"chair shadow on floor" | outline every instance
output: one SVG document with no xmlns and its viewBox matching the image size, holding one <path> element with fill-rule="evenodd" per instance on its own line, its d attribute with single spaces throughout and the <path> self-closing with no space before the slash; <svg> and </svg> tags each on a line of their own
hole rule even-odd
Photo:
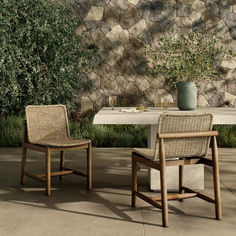
<svg viewBox="0 0 236 236">
<path fill-rule="evenodd" d="M 40 183 L 30 179 L 27 180 L 27 184 L 22 187 L 19 183 L 19 179 L 20 161 L 1 161 L 2 165 L 1 166 L 2 174 L 0 177 L 0 201 L 8 202 L 11 204 L 29 206 L 37 208 L 55 210 L 60 212 L 64 212 L 81 215 L 95 217 L 117 221 L 130 222 L 138 224 L 154 226 L 161 226 L 161 211 L 151 206 L 147 206 L 142 207 L 142 211 L 158 212 L 156 220 L 157 223 L 153 223 L 146 221 L 134 220 L 129 216 L 129 212 L 133 212 L 137 211 L 131 207 L 130 199 L 131 193 L 129 186 L 131 178 L 130 174 L 130 170 L 126 176 L 118 172 L 112 173 L 110 169 L 116 166 L 117 170 L 130 167 L 130 160 L 121 160 L 115 163 L 115 165 L 113 160 L 107 161 L 106 165 L 102 169 L 103 175 L 107 177 L 100 182 L 96 182 L 96 173 L 94 176 L 94 184 L 95 188 L 90 191 L 86 190 L 86 183 L 76 176 L 66 177 L 60 182 L 58 178 L 53 179 L 52 191 L 52 196 L 48 197 L 44 195 L 44 186 Z M 77 203 L 83 202 L 91 202 L 91 204 L 99 204 L 103 205 L 105 210 L 108 210 L 112 213 L 108 215 L 97 213 L 80 211 L 78 205 L 78 210 L 74 210 L 57 207 L 62 203 Z M 185 215 L 186 214 L 170 203 L 169 205 L 170 213 L 171 214 Z M 126 186 L 109 183 L 106 181 L 120 178 L 124 178 L 122 182 L 127 182 Z M 38 163 L 42 163 L 36 159 L 33 159 L 31 164 L 33 168 L 39 169 Z M 115 197 L 116 200 L 118 195 L 120 198 L 124 198 L 124 204 L 111 199 Z M 212 219 L 210 217 L 188 214 L 188 217 L 198 217 L 208 219 Z M 6 175 L 11 175 L 10 183 L 5 181 Z M 53 157 L 53 164 L 54 162 L 57 159 Z M 104 165 L 102 161 L 100 165 Z"/>
</svg>

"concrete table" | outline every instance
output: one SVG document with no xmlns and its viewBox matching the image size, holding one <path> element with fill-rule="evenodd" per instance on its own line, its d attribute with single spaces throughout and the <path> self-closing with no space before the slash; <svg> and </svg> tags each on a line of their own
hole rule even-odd
<svg viewBox="0 0 236 236">
<path fill-rule="evenodd" d="M 94 116 L 93 124 L 129 124 L 131 125 L 136 124 L 149 125 L 148 146 L 150 148 L 154 148 L 156 140 L 157 126 L 158 119 L 161 113 L 166 110 L 159 108 L 148 108 L 151 110 L 137 113 L 133 112 L 121 112 L 122 107 L 117 107 L 113 110 L 108 107 L 104 107 Z M 194 111 L 210 112 L 214 115 L 213 124 L 236 124 L 236 108 L 198 108 Z M 197 165 L 191 166 L 185 166 L 185 179 L 184 179 L 186 186 L 190 185 L 191 188 L 200 189 L 204 189 L 204 169 L 203 165 Z M 169 190 L 178 190 L 178 167 L 167 167 L 167 186 Z M 159 171 L 152 169 L 149 171 L 150 189 L 153 190 L 160 190 L 160 182 Z M 177 108 L 168 108 L 167 111 L 177 111 L 182 112 Z M 126 107 L 125 109 L 130 109 Z"/>
</svg>

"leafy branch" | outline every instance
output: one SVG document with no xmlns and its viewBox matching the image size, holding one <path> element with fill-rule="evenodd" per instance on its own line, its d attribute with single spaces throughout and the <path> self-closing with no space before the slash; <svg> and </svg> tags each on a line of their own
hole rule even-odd
<svg viewBox="0 0 236 236">
<path fill-rule="evenodd" d="M 222 71 L 220 67 L 222 61 L 231 57 L 232 53 L 229 51 L 224 52 L 221 48 L 216 47 L 217 40 L 215 33 L 206 33 L 194 32 L 187 35 L 182 35 L 178 38 L 172 36 L 159 39 L 157 47 L 153 47 L 144 43 L 145 51 L 149 61 L 150 69 L 151 74 L 156 77 L 163 76 L 169 84 L 174 85 L 179 82 L 190 81 L 199 82 L 203 80 L 207 80 L 220 79 L 222 76 Z"/>
</svg>

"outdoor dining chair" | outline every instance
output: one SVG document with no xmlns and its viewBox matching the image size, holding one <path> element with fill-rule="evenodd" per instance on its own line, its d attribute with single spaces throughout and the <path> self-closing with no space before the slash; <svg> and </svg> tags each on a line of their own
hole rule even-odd
<svg viewBox="0 0 236 236">
<path fill-rule="evenodd" d="M 186 198 L 198 197 L 215 205 L 215 211 L 216 219 L 222 220 L 219 177 L 218 156 L 216 136 L 218 135 L 217 131 L 212 131 L 212 125 L 213 115 L 209 113 L 203 113 L 190 111 L 188 112 L 165 112 L 159 117 L 158 124 L 156 143 L 155 149 L 147 149 L 137 148 L 133 150 L 132 155 L 132 206 L 135 207 L 137 198 L 138 197 L 158 208 L 162 210 L 162 224 L 164 227 L 168 227 L 168 200 L 174 200 L 178 199 L 181 201 Z M 192 165 L 195 164 L 204 164 L 213 167 L 214 198 L 201 193 L 197 191 L 184 186 L 184 165 Z M 137 162 L 160 171 L 161 195 L 154 197 L 150 197 L 138 191 L 137 176 Z M 166 166 L 168 169 L 168 166 L 179 166 L 179 181 L 179 193 L 167 194 L 166 173 Z M 206 158 L 206 156 L 211 139 L 212 141 L 212 158 Z"/>
<path fill-rule="evenodd" d="M 69 128 L 66 107 L 63 105 L 41 105 L 35 106 L 31 105 L 26 107 L 26 120 L 23 124 L 24 128 L 22 142 L 22 159 L 21 182 L 23 185 L 25 182 L 25 177 L 27 176 L 36 180 L 46 183 L 46 195 L 51 195 L 51 177 L 59 175 L 61 180 L 63 175 L 74 174 L 82 176 L 87 178 L 87 188 L 91 189 L 92 184 L 91 177 L 91 150 L 92 146 L 90 140 L 80 139 L 82 140 L 71 139 L 69 132 Z M 84 173 L 77 170 L 65 167 L 65 151 L 76 149 L 87 149 L 87 173 Z M 45 168 L 45 173 L 36 175 L 26 171 L 26 152 L 28 148 L 40 152 L 45 153 L 45 159 L 46 163 Z M 60 170 L 57 172 L 51 172 L 51 158 L 50 156 L 51 152 L 60 152 Z"/>
</svg>

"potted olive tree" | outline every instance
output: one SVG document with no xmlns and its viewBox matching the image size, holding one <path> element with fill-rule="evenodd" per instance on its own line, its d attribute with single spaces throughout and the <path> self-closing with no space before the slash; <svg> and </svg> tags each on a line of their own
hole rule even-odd
<svg viewBox="0 0 236 236">
<path fill-rule="evenodd" d="M 222 48 L 216 47 L 217 37 L 216 39 L 215 33 L 210 33 L 194 32 L 187 35 L 183 35 L 177 38 L 172 36 L 159 39 L 158 46 L 154 48 L 147 45 L 145 45 L 146 52 L 151 59 L 149 63 L 151 74 L 157 77 L 162 76 L 170 84 L 177 87 L 177 99 L 179 110 L 195 110 L 197 103 L 197 89 L 196 85 L 201 81 L 206 80 L 220 79 L 223 71 L 220 67 L 222 60 L 230 58 L 232 54 L 230 51 L 224 52 Z"/>
</svg>

